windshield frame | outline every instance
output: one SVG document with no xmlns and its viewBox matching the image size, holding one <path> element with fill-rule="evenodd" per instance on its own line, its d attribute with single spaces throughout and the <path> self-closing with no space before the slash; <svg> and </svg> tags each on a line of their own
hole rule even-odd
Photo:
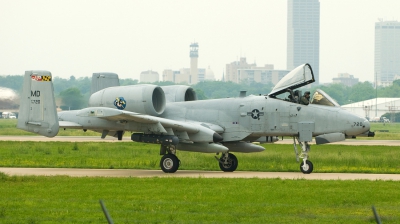
<svg viewBox="0 0 400 224">
<path fill-rule="evenodd" d="M 317 105 L 327 106 L 336 107 L 340 107 L 340 105 L 331 97 L 325 92 L 323 90 L 319 89 L 317 89 L 313 94 L 313 95 L 310 101 L 310 104 Z M 317 100 L 316 97 L 317 94 L 320 94 L 321 98 L 322 99 Z"/>
</svg>

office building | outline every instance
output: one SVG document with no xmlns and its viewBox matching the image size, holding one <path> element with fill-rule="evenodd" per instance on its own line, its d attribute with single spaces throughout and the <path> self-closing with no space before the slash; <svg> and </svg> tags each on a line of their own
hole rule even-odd
<svg viewBox="0 0 400 224">
<path fill-rule="evenodd" d="M 289 73 L 291 71 L 285 70 L 274 70 L 274 66 L 272 65 L 266 65 L 263 67 L 253 67 L 249 69 L 239 69 L 237 70 L 238 76 L 238 83 L 252 83 L 254 82 L 266 84 L 271 83 L 274 85 L 278 83 L 278 81 L 282 79 L 285 75 Z"/>
<path fill-rule="evenodd" d="M 396 21 L 380 21 L 375 23 L 375 76 L 378 86 L 387 86 L 392 85 L 393 80 L 400 78 L 400 23 Z"/>
<path fill-rule="evenodd" d="M 287 70 L 291 70 L 304 63 L 309 63 L 312 67 L 315 79 L 315 83 L 319 85 L 319 61 L 320 27 L 320 4 L 319 0 L 288 0 L 287 27 Z"/>
<path fill-rule="evenodd" d="M 145 71 L 141 72 L 140 77 L 140 82 L 143 83 L 149 83 L 158 82 L 159 80 L 159 73 L 154 71 L 148 70 L 149 71 Z"/>
<path fill-rule="evenodd" d="M 186 84 L 193 85 L 199 82 L 207 80 L 215 80 L 214 75 L 211 69 L 209 67 L 207 70 L 203 68 L 198 68 L 198 43 L 192 43 L 190 46 L 190 68 L 182 68 L 179 70 L 175 70 L 167 69 L 163 71 L 163 81 L 170 81 L 179 84 Z"/>
<path fill-rule="evenodd" d="M 238 76 L 238 70 L 241 69 L 249 69 L 252 67 L 256 67 L 256 64 L 248 64 L 245 57 L 241 57 L 239 61 L 235 61 L 229 64 L 226 64 L 226 73 L 224 78 L 226 82 L 230 82 L 229 81 L 236 83 L 240 83 L 240 79 Z"/>
<path fill-rule="evenodd" d="M 340 83 L 342 84 L 350 87 L 358 83 L 359 81 L 359 79 L 358 78 L 354 78 L 354 76 L 347 73 L 339 73 L 337 77 L 332 79 L 332 82 L 335 83 Z"/>
</svg>

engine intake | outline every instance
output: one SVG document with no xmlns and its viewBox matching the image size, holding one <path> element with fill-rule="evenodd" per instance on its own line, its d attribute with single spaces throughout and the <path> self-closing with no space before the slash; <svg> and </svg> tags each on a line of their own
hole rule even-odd
<svg viewBox="0 0 400 224">
<path fill-rule="evenodd" d="M 166 96 L 166 100 L 169 102 L 176 102 L 189 101 L 193 101 L 197 100 L 197 98 L 196 93 L 192 87 L 183 85 L 173 85 L 171 86 L 162 86 L 161 88 L 163 89 Z"/>
</svg>

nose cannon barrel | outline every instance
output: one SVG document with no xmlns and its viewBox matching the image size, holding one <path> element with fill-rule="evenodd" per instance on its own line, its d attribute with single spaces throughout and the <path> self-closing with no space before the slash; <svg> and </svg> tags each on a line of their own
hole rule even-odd
<svg viewBox="0 0 400 224">
<path fill-rule="evenodd" d="M 363 133 L 357 136 L 368 137 L 374 137 L 375 136 L 375 132 L 371 132 L 369 129 L 368 131 Z"/>
<path fill-rule="evenodd" d="M 368 131 L 368 133 L 367 137 L 374 137 L 375 136 L 375 132 Z"/>
</svg>

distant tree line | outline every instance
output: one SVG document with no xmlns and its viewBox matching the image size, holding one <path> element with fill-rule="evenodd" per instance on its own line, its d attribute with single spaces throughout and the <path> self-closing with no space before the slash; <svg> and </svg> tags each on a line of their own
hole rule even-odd
<svg viewBox="0 0 400 224">
<path fill-rule="evenodd" d="M 87 77 L 76 78 L 72 76 L 68 79 L 57 77 L 53 78 L 55 97 L 62 109 L 78 109 L 86 107 L 91 93 L 91 78 Z M 191 86 L 196 92 L 199 99 L 211 99 L 231 97 L 238 97 L 240 91 L 247 91 L 247 95 L 254 94 L 252 95 L 267 94 L 273 89 L 273 83 L 266 84 L 256 83 L 239 83 L 216 81 L 205 81 Z M 361 82 L 351 87 L 340 84 L 334 84 L 313 86 L 309 91 L 313 92 L 317 89 L 321 89 L 327 93 L 341 105 L 357 102 L 374 98 L 376 97 L 376 90 L 370 82 Z M 7 76 L 0 76 L 0 86 L 10 88 L 20 93 L 22 92 L 23 75 L 9 75 Z M 400 97 L 400 80 L 395 80 L 392 86 L 384 87 L 378 87 L 377 93 L 379 97 Z M 120 79 L 120 85 L 134 85 L 138 84 L 138 80 L 128 79 Z M 162 86 L 175 84 L 171 82 L 157 82 L 152 84 Z"/>
</svg>

